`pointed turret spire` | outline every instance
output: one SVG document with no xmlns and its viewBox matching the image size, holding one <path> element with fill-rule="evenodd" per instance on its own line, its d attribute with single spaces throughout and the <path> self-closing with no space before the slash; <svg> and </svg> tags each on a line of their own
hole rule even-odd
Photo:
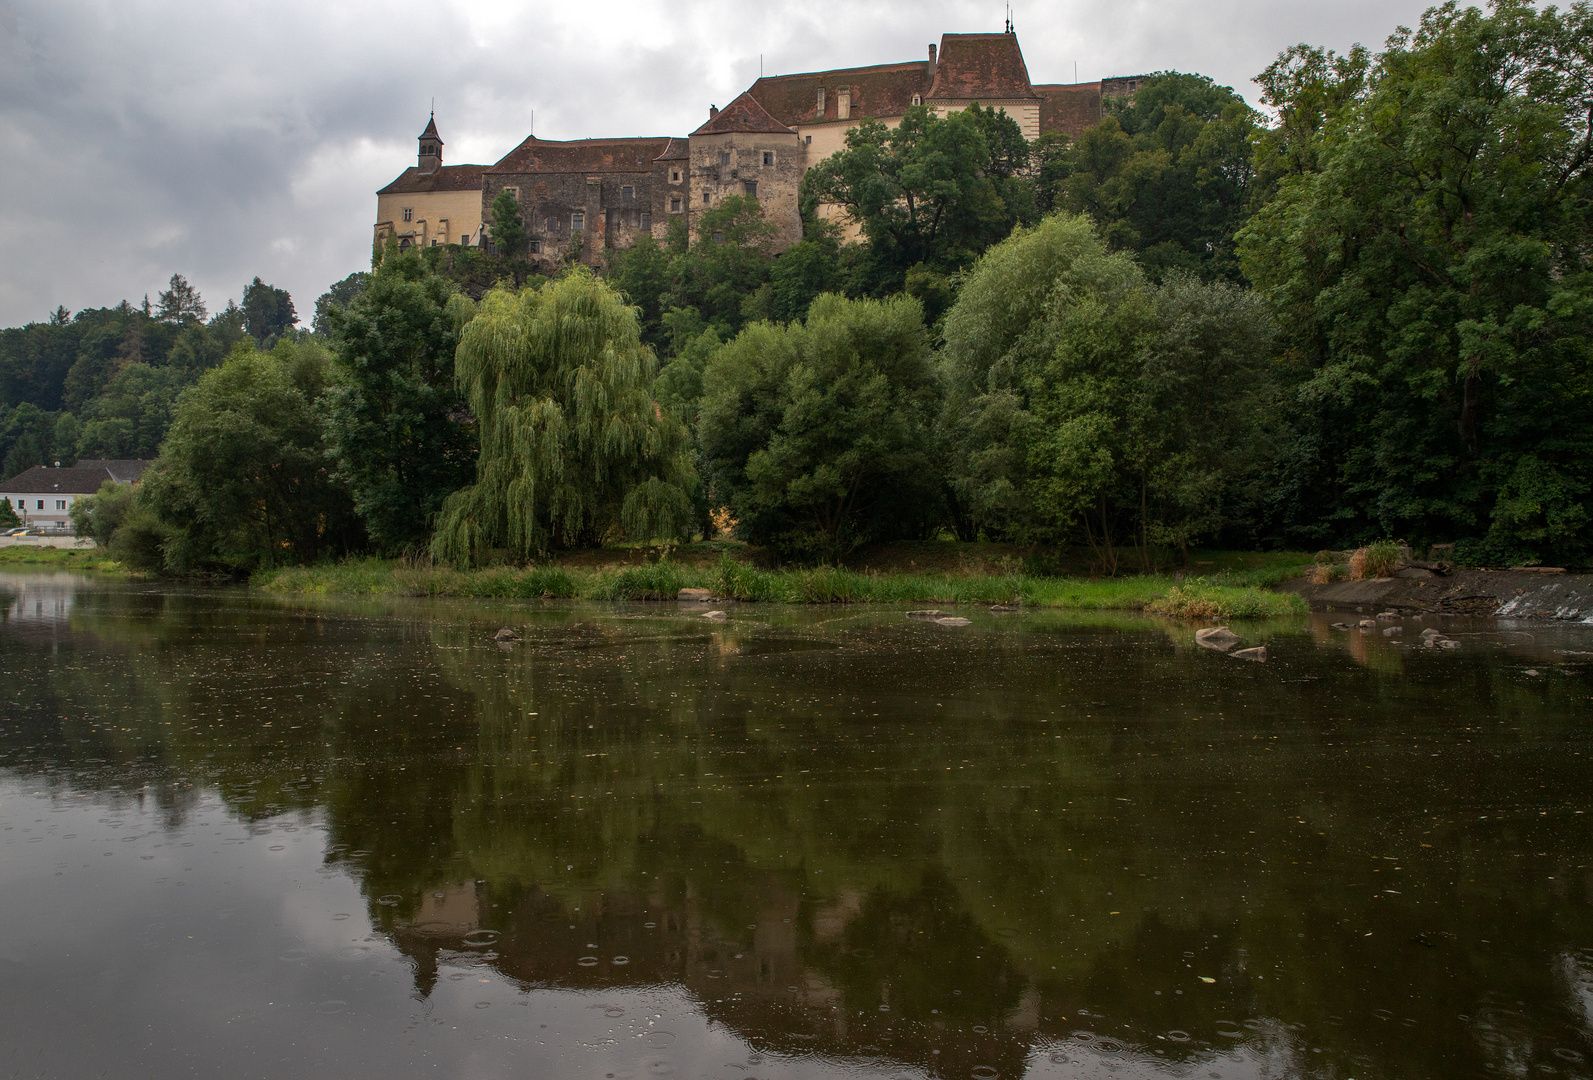
<svg viewBox="0 0 1593 1080">
<path fill-rule="evenodd" d="M 433 173 L 441 167 L 443 142 L 436 128 L 434 111 L 429 118 L 427 126 L 419 137 L 418 168 L 421 173 Z"/>
</svg>

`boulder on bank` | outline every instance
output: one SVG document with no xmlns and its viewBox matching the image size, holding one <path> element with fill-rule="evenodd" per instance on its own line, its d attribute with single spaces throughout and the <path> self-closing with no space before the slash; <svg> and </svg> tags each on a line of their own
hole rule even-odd
<svg viewBox="0 0 1593 1080">
<path fill-rule="evenodd" d="M 690 602 L 710 602 L 713 598 L 712 591 L 705 588 L 681 588 L 677 594 L 677 601 Z"/>
<path fill-rule="evenodd" d="M 1239 637 L 1231 632 L 1227 626 L 1204 628 L 1197 631 L 1195 637 L 1197 645 L 1220 652 L 1227 652 L 1241 641 Z"/>
</svg>

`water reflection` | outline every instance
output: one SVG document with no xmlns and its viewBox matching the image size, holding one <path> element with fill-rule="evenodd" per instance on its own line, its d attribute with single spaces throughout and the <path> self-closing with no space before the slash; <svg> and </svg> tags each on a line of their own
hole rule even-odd
<svg viewBox="0 0 1593 1080">
<path fill-rule="evenodd" d="M 1445 625 L 1468 646 L 1447 654 L 1309 619 L 1242 629 L 1273 655 L 1262 667 L 1195 648 L 1192 629 L 1127 618 L 979 617 L 963 631 L 907 622 L 896 612 L 740 608 L 720 627 L 667 608 L 279 604 L 236 590 L 182 593 L 101 586 L 79 592 L 55 652 L 7 627 L 0 652 L 14 695 L 0 741 L 0 766 L 59 798 L 143 799 L 154 834 L 194 834 L 206 798 L 217 798 L 256 849 L 284 826 L 317 830 L 322 874 L 358 887 L 360 911 L 311 904 L 304 917 L 331 929 L 358 915 L 374 940 L 352 933 L 337 949 L 386 950 L 430 1023 L 498 1038 L 506 1021 L 462 995 L 473 986 L 503 986 L 546 1009 L 545 992 L 584 994 L 595 1008 L 539 1038 L 567 1057 L 610 1038 L 639 1054 L 716 1046 L 702 1028 L 668 1032 L 640 1020 L 634 1003 L 667 987 L 742 1046 L 741 1075 L 876 1070 L 948 1077 L 1216 1072 L 1220 1076 L 1494 1075 L 1529 1071 L 1582 1076 L 1590 1046 L 1587 633 L 1569 627 L 1511 634 Z M 349 1000 L 340 975 L 303 989 L 305 1002 L 339 1016 Z M 232 933 L 271 939 L 276 923 L 233 921 Z M 505 652 L 490 637 L 508 620 L 526 640 Z M 297 886 L 265 876 L 256 887 L 289 896 Z"/>
</svg>

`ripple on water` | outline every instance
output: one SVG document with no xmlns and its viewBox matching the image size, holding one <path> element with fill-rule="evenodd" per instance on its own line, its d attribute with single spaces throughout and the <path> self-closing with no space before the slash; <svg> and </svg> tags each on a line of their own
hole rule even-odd
<svg viewBox="0 0 1593 1080">
<path fill-rule="evenodd" d="M 595 967 L 599 962 L 598 958 L 594 956 L 582 956 L 577 961 L 578 966 L 587 967 Z"/>
<path fill-rule="evenodd" d="M 674 1033 L 663 1030 L 659 1030 L 648 1033 L 642 1041 L 645 1046 L 650 1049 L 663 1049 L 669 1047 L 675 1042 L 677 1037 Z"/>
<path fill-rule="evenodd" d="M 1169 1041 L 1182 1043 L 1190 1041 L 1191 1037 L 1187 1032 L 1175 1029 L 1169 1031 L 1165 1034 L 1165 1038 Z"/>
<path fill-rule="evenodd" d="M 398 894 L 387 894 L 377 898 L 377 903 L 386 906 L 395 906 L 401 902 L 403 898 Z"/>
<path fill-rule="evenodd" d="M 468 947 L 477 948 L 485 947 L 496 943 L 500 936 L 499 931 L 488 929 L 479 929 L 464 935 L 463 944 Z"/>
<path fill-rule="evenodd" d="M 993 1067 L 986 1065 L 980 1065 L 974 1067 L 971 1071 L 970 1075 L 978 1080 L 995 1080 L 999 1075 L 998 1071 Z"/>
<path fill-rule="evenodd" d="M 328 1000 L 317 1004 L 316 1011 L 321 1014 L 332 1015 L 342 1013 L 347 1007 L 347 1002 L 340 1000 Z"/>
</svg>

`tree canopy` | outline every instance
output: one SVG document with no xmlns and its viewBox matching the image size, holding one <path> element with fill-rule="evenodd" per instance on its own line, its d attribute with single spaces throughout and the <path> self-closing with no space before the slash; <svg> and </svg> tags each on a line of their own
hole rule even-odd
<svg viewBox="0 0 1593 1080">
<path fill-rule="evenodd" d="M 577 268 L 558 280 L 516 291 L 496 290 L 488 294 L 462 334 L 456 357 L 456 378 L 476 418 L 480 448 L 474 483 L 454 493 L 445 501 L 431 549 L 437 560 L 460 566 L 485 562 L 496 548 L 525 559 L 554 548 L 593 544 L 619 534 L 641 540 L 684 536 L 692 521 L 691 495 L 696 483 L 686 430 L 650 398 L 657 362 L 641 340 L 636 314 L 613 289 Z"/>
</svg>

